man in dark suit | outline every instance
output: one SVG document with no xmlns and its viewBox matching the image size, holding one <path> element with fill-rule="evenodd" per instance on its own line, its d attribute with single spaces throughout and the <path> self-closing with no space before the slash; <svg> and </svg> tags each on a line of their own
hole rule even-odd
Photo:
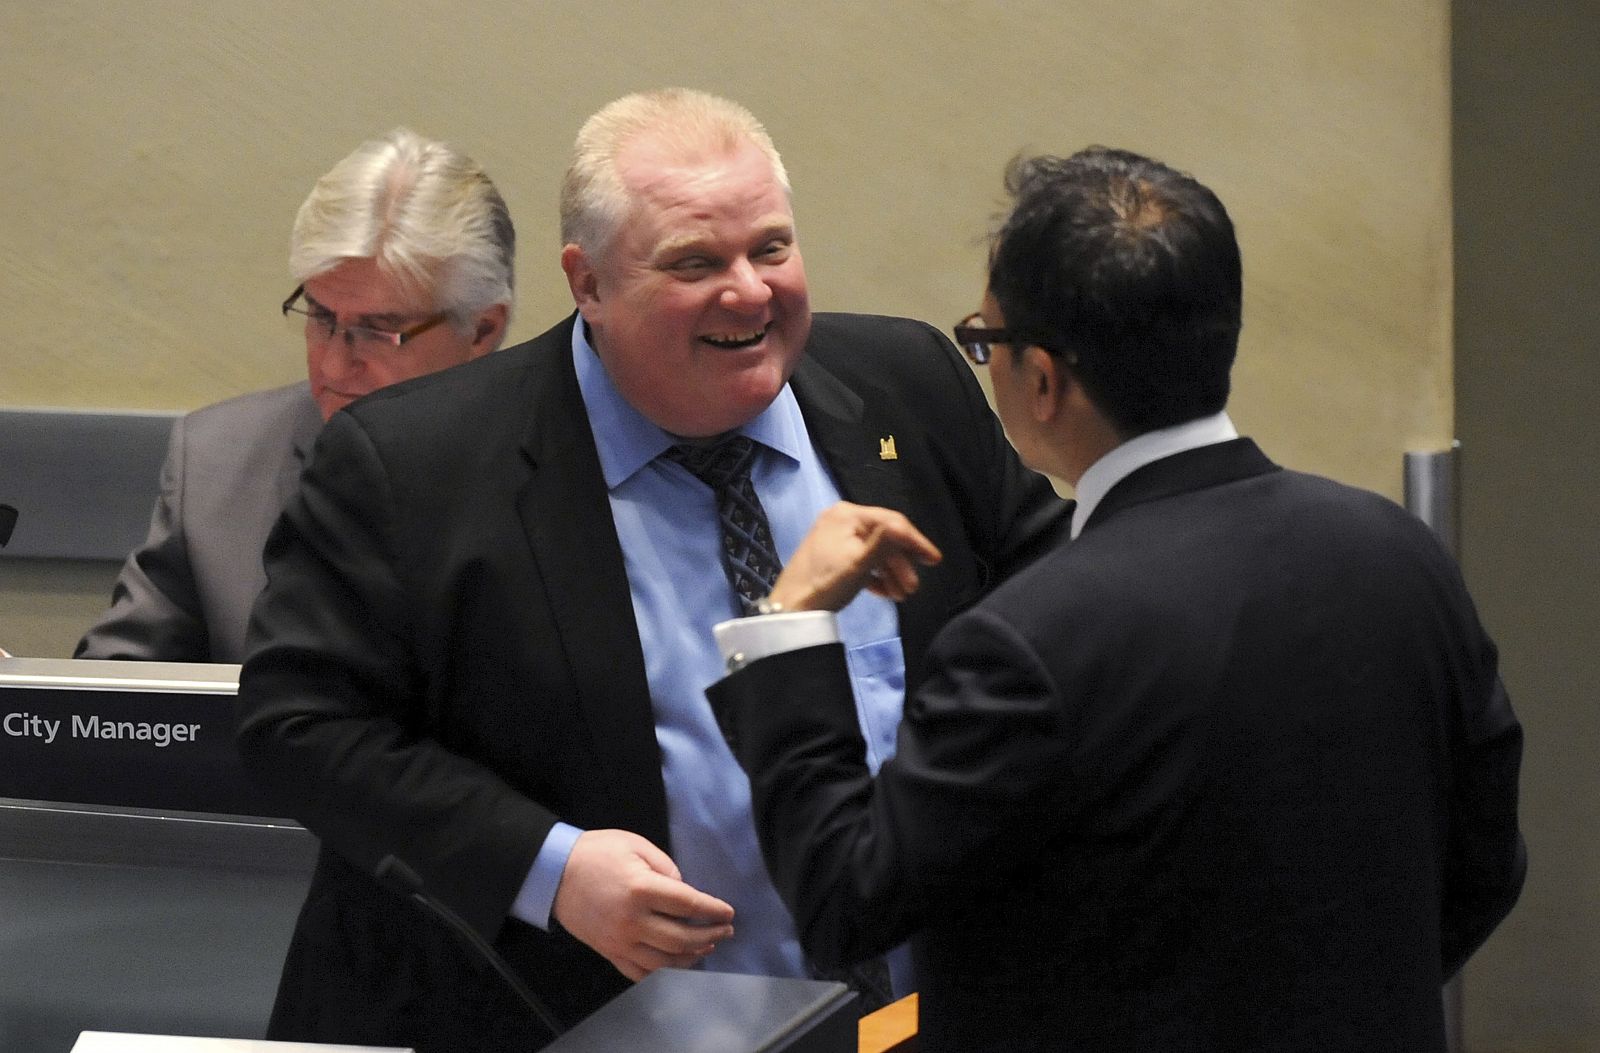
<svg viewBox="0 0 1600 1053">
<path fill-rule="evenodd" d="M 666 91 L 618 99 L 583 126 L 562 192 L 563 264 L 579 313 L 527 344 L 369 397 L 331 420 L 267 550 L 268 585 L 256 607 L 241 681 L 239 742 L 247 764 L 324 843 L 286 966 L 269 1037 L 449 1050 L 527 1050 L 542 1039 L 539 1023 L 437 927 L 372 875 L 392 855 L 493 944 L 566 1025 L 579 1020 L 640 977 L 664 964 L 797 977 L 813 973 L 760 861 L 745 782 L 712 719 L 703 690 L 723 669 L 710 626 L 751 604 L 765 557 L 787 555 L 820 511 L 842 496 L 914 515 L 947 554 L 914 601 L 899 607 L 870 597 L 843 612 L 857 712 L 881 756 L 891 750 L 904 690 L 936 628 L 1066 530 L 1065 507 L 1042 477 L 1022 468 L 957 350 L 927 325 L 902 319 L 811 314 L 784 167 L 764 130 L 743 107 L 698 92 Z M 726 499 L 760 510 L 741 541 L 718 527 Z"/>
<path fill-rule="evenodd" d="M 358 397 L 384 386 L 476 358 L 500 346 L 514 298 L 514 229 L 501 194 L 476 162 L 448 144 L 399 128 L 359 146 L 319 179 L 297 213 L 290 241 L 290 270 L 297 287 L 280 309 L 304 327 L 308 381 L 236 397 L 190 412 L 173 426 L 147 539 L 128 558 L 113 589 L 112 603 L 76 646 L 76 658 L 240 663 L 251 605 L 265 582 L 260 556 L 267 536 L 295 486 L 322 421 Z"/>
<path fill-rule="evenodd" d="M 977 362 L 989 362 L 999 414 L 1024 460 L 1076 485 L 1075 537 L 1003 585 L 941 632 L 908 699 L 897 754 L 870 778 L 826 614 L 863 587 L 904 596 L 941 547 L 895 512 L 838 505 L 792 557 L 767 602 L 789 613 L 736 620 L 716 629 L 734 671 L 709 692 L 729 741 L 750 776 L 764 853 L 812 957 L 830 965 L 872 955 L 910 935 L 921 992 L 919 1050 L 1443 1051 L 1442 987 L 1514 904 L 1526 867 L 1515 815 L 1521 735 L 1457 567 L 1422 524 L 1380 496 L 1280 468 L 1232 428 L 1224 409 L 1240 320 L 1241 267 L 1231 222 L 1219 200 L 1195 180 L 1135 154 L 1095 148 L 1070 157 L 1015 161 L 1008 180 L 1016 204 L 995 239 L 983 311 L 956 329 Z"/>
</svg>

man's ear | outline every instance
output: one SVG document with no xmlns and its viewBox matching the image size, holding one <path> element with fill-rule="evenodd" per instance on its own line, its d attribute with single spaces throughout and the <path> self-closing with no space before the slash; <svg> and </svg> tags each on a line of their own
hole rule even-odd
<svg viewBox="0 0 1600 1053">
<path fill-rule="evenodd" d="M 1021 365 L 1029 409 L 1034 419 L 1040 423 L 1051 423 L 1061 411 L 1063 397 L 1071 385 L 1070 374 L 1064 362 L 1041 347 L 1032 344 L 1023 350 Z"/>
<path fill-rule="evenodd" d="M 506 304 L 496 304 L 487 309 L 479 315 L 473 333 L 472 346 L 472 356 L 477 357 L 492 351 L 500 345 L 504 338 L 509 318 L 509 310 Z"/>
<path fill-rule="evenodd" d="M 576 306 L 587 315 L 587 307 L 599 303 L 598 278 L 593 264 L 582 247 L 574 243 L 568 243 L 562 250 L 560 261 Z"/>
</svg>

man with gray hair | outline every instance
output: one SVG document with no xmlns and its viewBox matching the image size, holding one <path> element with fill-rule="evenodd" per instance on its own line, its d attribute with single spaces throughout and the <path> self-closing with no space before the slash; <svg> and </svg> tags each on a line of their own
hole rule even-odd
<svg viewBox="0 0 1600 1053">
<path fill-rule="evenodd" d="M 114 589 L 112 604 L 76 647 L 77 658 L 234 663 L 242 660 L 250 606 L 266 581 L 260 557 L 267 535 L 296 484 L 313 440 L 326 419 L 352 401 L 382 387 L 474 359 L 500 346 L 514 298 L 514 230 L 505 202 L 475 161 L 448 145 L 400 128 L 360 146 L 319 179 L 297 214 L 291 238 L 290 271 L 297 285 L 280 309 L 304 327 L 308 380 L 227 400 L 186 414 L 173 428 L 148 538 L 126 561 Z"/>
<path fill-rule="evenodd" d="M 840 615 L 873 764 L 893 753 L 904 688 L 936 628 L 1065 531 L 1065 509 L 1044 478 L 1022 468 L 958 351 L 931 326 L 904 319 L 811 312 L 785 170 L 765 130 L 744 107 L 697 91 L 634 94 L 603 108 L 581 130 L 562 192 L 562 264 L 578 311 L 530 343 L 370 398 L 330 421 L 266 554 L 270 581 L 255 608 L 240 689 L 239 744 L 247 765 L 323 843 L 322 856 L 288 956 L 269 1038 L 438 1050 L 525 1050 L 550 1036 L 495 978 L 375 874 L 404 872 L 492 943 L 564 1025 L 579 1021 L 635 980 L 664 965 L 786 977 L 814 975 L 759 857 L 746 782 L 716 728 L 702 691 L 723 672 L 710 626 L 760 604 L 776 570 L 820 511 L 841 498 L 904 509 L 947 554 L 910 603 L 869 595 Z M 911 989 L 905 962 L 891 957 L 892 993 L 881 967 L 852 974 L 866 1003 Z"/>
</svg>

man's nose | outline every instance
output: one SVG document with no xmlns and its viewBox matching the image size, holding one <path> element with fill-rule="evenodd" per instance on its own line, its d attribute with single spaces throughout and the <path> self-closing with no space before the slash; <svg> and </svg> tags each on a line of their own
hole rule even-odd
<svg viewBox="0 0 1600 1053">
<path fill-rule="evenodd" d="M 748 259 L 741 258 L 730 267 L 727 279 L 727 286 L 720 295 L 720 305 L 733 309 L 750 309 L 764 306 L 773 296 L 772 290 L 758 270 Z"/>
<path fill-rule="evenodd" d="M 357 349 L 353 340 L 347 330 L 339 329 L 331 337 L 321 341 L 316 351 L 323 372 L 330 377 L 345 377 L 357 375 L 366 369 L 366 361 L 364 355 Z"/>
</svg>

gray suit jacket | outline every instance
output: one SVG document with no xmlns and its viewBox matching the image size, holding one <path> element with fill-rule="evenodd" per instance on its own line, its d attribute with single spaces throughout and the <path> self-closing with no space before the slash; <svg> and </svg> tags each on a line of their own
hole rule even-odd
<svg viewBox="0 0 1600 1053">
<path fill-rule="evenodd" d="M 323 422 L 305 381 L 280 388 L 247 394 L 196 410 L 174 424 L 147 540 L 127 559 L 114 588 L 111 605 L 77 645 L 75 658 L 236 663 L 242 661 L 244 635 L 252 603 L 266 582 L 260 556 L 267 536 L 296 485 L 307 453 Z"/>
</svg>

